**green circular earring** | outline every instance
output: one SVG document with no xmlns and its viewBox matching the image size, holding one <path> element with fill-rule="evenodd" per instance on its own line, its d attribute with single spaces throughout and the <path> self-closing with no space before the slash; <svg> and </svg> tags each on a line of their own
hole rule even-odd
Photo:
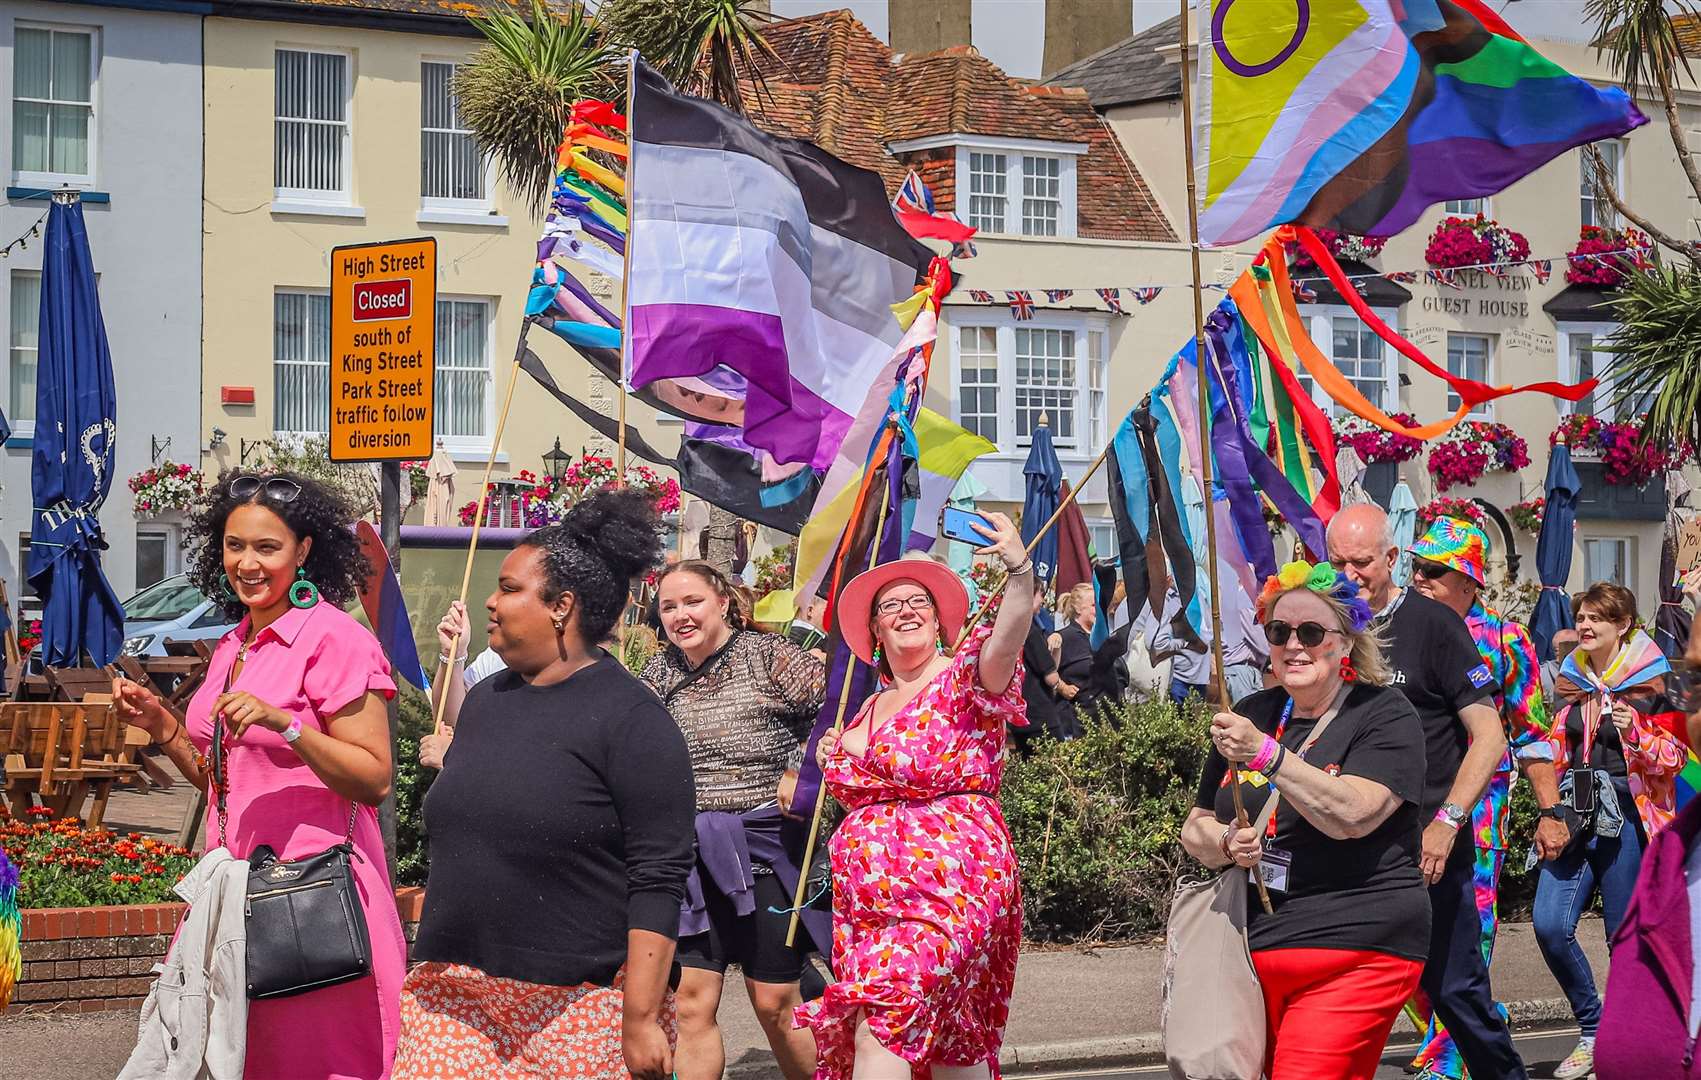
<svg viewBox="0 0 1701 1080">
<path fill-rule="evenodd" d="M 315 584 L 306 577 L 305 566 L 298 568 L 297 576 L 298 580 L 291 585 L 289 592 L 289 599 L 293 607 L 300 609 L 311 608 L 320 602 L 320 594 Z"/>
<path fill-rule="evenodd" d="M 227 573 L 221 574 L 219 579 L 220 585 L 220 593 L 218 599 L 228 604 L 233 603 L 240 603 L 240 599 Z"/>
</svg>

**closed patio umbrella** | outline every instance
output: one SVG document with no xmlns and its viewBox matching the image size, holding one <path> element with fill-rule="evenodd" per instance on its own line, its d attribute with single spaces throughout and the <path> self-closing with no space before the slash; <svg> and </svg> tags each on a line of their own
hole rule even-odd
<svg viewBox="0 0 1701 1080">
<path fill-rule="evenodd" d="M 1552 639 L 1556 631 L 1574 626 L 1569 600 L 1565 590 L 1571 567 L 1576 510 L 1581 481 L 1572 463 L 1569 448 L 1562 433 L 1551 452 L 1545 484 L 1545 507 L 1537 547 L 1537 570 L 1542 587 L 1531 622 L 1531 631 L 1539 660 L 1544 662 L 1553 659 Z"/>
</svg>

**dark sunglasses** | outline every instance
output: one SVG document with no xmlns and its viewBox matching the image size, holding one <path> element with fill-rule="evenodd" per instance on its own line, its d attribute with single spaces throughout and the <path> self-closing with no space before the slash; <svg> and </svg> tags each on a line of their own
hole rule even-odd
<svg viewBox="0 0 1701 1080">
<path fill-rule="evenodd" d="M 1328 634 L 1341 632 L 1312 621 L 1306 621 L 1296 626 L 1280 620 L 1272 620 L 1265 625 L 1265 635 L 1270 644 L 1277 646 L 1286 646 L 1291 638 L 1297 635 L 1298 643 L 1305 648 L 1320 646 Z"/>
<path fill-rule="evenodd" d="M 228 487 L 229 494 L 235 499 L 246 500 L 263 490 L 265 497 L 277 503 L 291 503 L 300 495 L 301 489 L 297 483 L 286 478 L 276 477 L 264 478 L 252 475 L 243 475 L 232 480 Z"/>
<path fill-rule="evenodd" d="M 1685 713 L 1701 712 L 1701 666 L 1685 660 L 1673 664 L 1665 679 L 1665 691 L 1668 698 L 1677 709 Z"/>
<path fill-rule="evenodd" d="M 1443 579 L 1448 573 L 1452 572 L 1451 568 L 1441 564 L 1424 560 L 1414 560 L 1413 565 L 1414 571 L 1426 579 L 1433 581 Z"/>
</svg>

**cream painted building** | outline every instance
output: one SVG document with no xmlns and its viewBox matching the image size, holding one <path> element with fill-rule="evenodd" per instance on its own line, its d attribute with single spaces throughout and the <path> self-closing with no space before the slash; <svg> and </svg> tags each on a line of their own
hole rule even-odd
<svg viewBox="0 0 1701 1080">
<path fill-rule="evenodd" d="M 1614 329 L 1595 292 L 1567 286 L 1565 254 L 1576 245 L 1582 224 L 1615 224 L 1612 210 L 1584 180 L 1582 152 L 1572 150 L 1490 199 L 1433 208 L 1418 225 L 1391 239 L 1364 279 L 1367 296 L 1380 317 L 1450 371 L 1498 385 L 1598 376 L 1611 357 L 1596 349 Z M 1084 86 L 1150 184 L 1165 212 L 1185 229 L 1185 177 L 1180 118 L 1177 20 L 1171 19 L 1056 74 L 1054 82 Z M 1615 578 L 1639 593 L 1651 618 L 1666 503 L 1657 483 L 1641 493 L 1608 489 L 1598 482 L 1598 465 L 1580 464 L 1587 492 L 1580 514 L 1570 587 Z M 1429 421 L 1454 410 L 1444 383 L 1374 340 L 1338 296 L 1320 283 L 1320 303 L 1301 305 L 1315 341 L 1371 400 Z M 1631 205 L 1663 228 L 1694 241 L 1700 212 L 1682 174 L 1657 102 L 1640 103 L 1653 122 L 1601 147 Z M 1515 269 L 1502 278 L 1461 270 L 1458 290 L 1424 281 L 1424 251 L 1434 227 L 1447 215 L 1480 212 L 1527 236 L 1532 259 L 1552 258 L 1552 276 L 1544 285 L 1526 269 Z M 1501 508 L 1542 494 L 1550 435 L 1571 405 L 1537 392 L 1486 403 L 1473 415 L 1509 425 L 1528 442 L 1532 465 L 1515 474 L 1491 472 L 1471 487 L 1449 489 L 1446 496 L 1480 497 Z M 1125 409 L 1152 380 L 1151 364 L 1188 338 L 1191 301 L 1179 294 L 1149 320 L 1151 361 L 1137 363 L 1138 379 L 1113 379 L 1113 410 Z M 1605 86 L 1611 75 L 1591 48 L 1537 40 L 1535 46 L 1559 65 Z M 1206 280 L 1227 281 L 1247 265 L 1256 248 L 1251 242 L 1236 250 L 1205 254 Z M 1398 467 L 1421 504 L 1438 494 L 1422 456 Z M 1701 132 L 1701 93 L 1684 90 L 1681 113 L 1693 141 Z M 1516 535 L 1524 578 L 1534 578 L 1534 536 Z M 1612 410 L 1610 386 L 1576 407 L 1609 418 Z M 1417 270 L 1419 280 L 1401 288 L 1378 274 Z M 1151 277 L 1176 281 L 1176 270 L 1152 267 Z"/>
<path fill-rule="evenodd" d="M 333 247 L 428 235 L 438 240 L 436 433 L 460 466 L 456 503 L 471 502 L 492 442 L 520 331 L 540 222 L 505 189 L 456 120 L 447 79 L 482 41 L 456 4 L 426 1 L 378 6 L 357 0 L 223 5 L 244 16 L 205 19 L 205 184 L 203 385 L 200 409 L 204 467 L 211 473 L 251 461 L 258 442 L 325 431 L 330 379 L 328 288 Z M 543 471 L 542 458 L 558 438 L 569 453 L 597 444 L 594 433 L 521 375 L 494 476 Z M 610 386 L 563 343 L 540 331 L 529 339 L 564 388 L 611 415 L 616 407 Z M 663 447 L 654 418 L 639 408 L 632 422 Z"/>
</svg>

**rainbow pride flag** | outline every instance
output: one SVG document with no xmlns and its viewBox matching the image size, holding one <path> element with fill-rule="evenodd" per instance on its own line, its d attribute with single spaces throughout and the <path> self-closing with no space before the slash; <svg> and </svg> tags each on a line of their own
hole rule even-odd
<svg viewBox="0 0 1701 1080">
<path fill-rule="evenodd" d="M 1196 136 L 1201 241 L 1209 246 L 1245 242 L 1282 223 L 1296 223 L 1356 234 L 1390 236 L 1414 224 L 1428 206 L 1447 200 L 1492 195 L 1575 146 L 1624 134 L 1648 121 L 1619 88 L 1599 89 L 1547 60 L 1478 0 L 1323 0 L 1277 5 L 1251 0 L 1197 0 L 1200 20 Z"/>
<path fill-rule="evenodd" d="M 1680 810 L 1701 791 L 1701 761 L 1691 749 L 1684 767 L 1678 775 L 1676 785 L 1676 809 Z"/>
</svg>

